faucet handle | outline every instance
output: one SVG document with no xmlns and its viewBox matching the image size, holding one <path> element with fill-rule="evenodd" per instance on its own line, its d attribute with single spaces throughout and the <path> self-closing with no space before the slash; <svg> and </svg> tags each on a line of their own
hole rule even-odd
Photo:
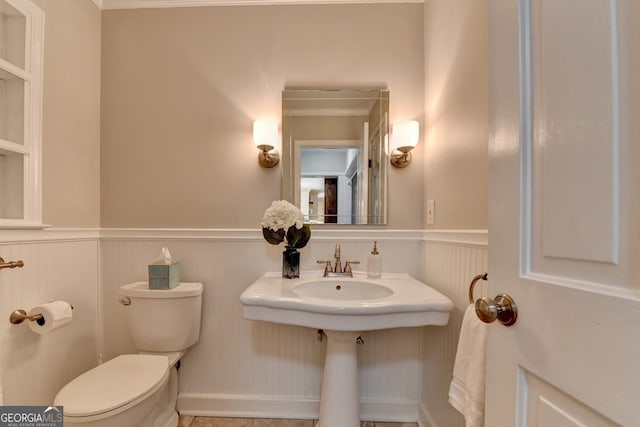
<svg viewBox="0 0 640 427">
<path fill-rule="evenodd" d="M 331 263 L 331 261 L 329 260 L 317 260 L 317 264 L 325 264 L 324 273 L 325 278 L 328 274 L 328 273 L 332 272 Z"/>
<path fill-rule="evenodd" d="M 352 270 L 351 265 L 356 264 L 360 264 L 360 261 L 345 261 L 345 263 L 344 272 L 350 274 L 348 275 L 352 276 Z"/>
</svg>

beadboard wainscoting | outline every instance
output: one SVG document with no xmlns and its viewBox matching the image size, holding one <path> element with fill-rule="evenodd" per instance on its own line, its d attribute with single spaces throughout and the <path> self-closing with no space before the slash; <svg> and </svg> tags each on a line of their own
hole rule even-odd
<svg viewBox="0 0 640 427">
<path fill-rule="evenodd" d="M 202 322 L 200 340 L 186 355 L 181 366 L 179 408 L 183 415 L 308 418 L 317 417 L 322 372 L 326 343 L 317 341 L 314 329 L 245 320 L 239 297 L 243 290 L 266 271 L 280 271 L 283 247 L 266 244 L 259 230 L 103 230 L 102 245 L 105 340 L 105 359 L 135 350 L 125 323 L 125 308 L 118 303 L 120 285 L 147 279 L 147 264 L 157 259 L 162 246 L 168 246 L 175 260 L 180 260 L 180 281 L 202 282 L 204 286 Z M 365 344 L 359 347 L 360 378 L 363 416 L 366 420 L 389 421 L 416 421 L 420 388 L 422 328 L 407 328 L 363 333 Z M 360 260 L 359 269 L 364 269 L 375 238 L 383 258 L 383 270 L 389 272 L 406 272 L 419 279 L 423 242 L 422 231 L 338 230 L 313 229 L 311 242 L 301 250 L 301 270 L 317 270 L 322 268 L 315 260 L 332 259 L 336 242 L 340 244 L 342 260 Z"/>
<path fill-rule="evenodd" d="M 469 283 L 475 275 L 488 271 L 488 236 L 486 230 L 426 231 L 422 257 L 422 277 L 427 284 L 445 294 L 455 303 L 448 326 L 440 328 L 424 328 L 422 339 L 422 384 L 418 422 L 421 427 L 465 427 L 464 417 L 448 403 L 448 393 L 463 315 L 469 303 L 468 296 Z M 479 282 L 475 289 L 476 299 L 487 294 L 487 282 Z"/>
<path fill-rule="evenodd" d="M 0 255 L 7 260 L 24 259 L 25 268 L 0 271 L 0 315 L 8 317 L 11 311 L 59 299 L 70 301 L 75 306 L 73 323 L 44 337 L 32 333 L 26 325 L 0 324 L 0 375 L 5 404 L 49 404 L 59 389 L 77 375 L 119 354 L 137 351 L 129 335 L 124 316 L 125 307 L 118 303 L 120 285 L 147 279 L 147 264 L 156 260 L 163 246 L 170 247 L 173 257 L 181 262 L 181 280 L 204 283 L 203 315 L 200 341 L 188 352 L 181 365 L 179 409 L 185 415 L 258 417 L 311 419 L 317 417 L 323 363 L 326 343 L 318 341 L 313 329 L 244 320 L 239 297 L 243 290 L 266 271 L 279 271 L 283 246 L 267 245 L 259 230 L 113 229 L 54 229 L 25 231 L 2 230 L 0 234 Z M 302 270 L 318 270 L 316 260 L 333 258 L 335 243 L 341 244 L 342 260 L 359 260 L 363 270 L 374 239 L 378 241 L 385 272 L 406 272 L 448 295 L 456 304 L 448 327 L 404 328 L 363 333 L 365 344 L 359 347 L 360 381 L 363 420 L 417 422 L 423 427 L 463 427 L 464 420 L 446 401 L 463 311 L 467 304 L 467 286 L 472 276 L 487 269 L 487 231 L 466 230 L 456 231 L 393 230 L 375 229 L 314 229 L 311 243 L 301 251 Z M 485 284 L 478 287 L 478 295 L 485 295 Z"/>
<path fill-rule="evenodd" d="M 0 270 L 0 383 L 5 405 L 50 405 L 59 390 L 72 379 L 96 365 L 99 339 L 99 230 L 32 230 L 28 231 L 2 230 L 0 234 L 0 256 L 7 261 L 24 260 L 24 267 Z M 27 321 L 17 325 L 10 324 L 8 319 L 11 312 L 18 309 L 30 310 L 34 306 L 55 300 L 66 300 L 74 306 L 73 319 L 69 325 L 45 335 L 38 335 L 30 330 Z"/>
</svg>

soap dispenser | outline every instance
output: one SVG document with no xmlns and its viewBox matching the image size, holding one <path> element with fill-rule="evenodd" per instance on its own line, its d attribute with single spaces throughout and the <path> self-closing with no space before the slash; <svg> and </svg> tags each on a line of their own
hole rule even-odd
<svg viewBox="0 0 640 427">
<path fill-rule="evenodd" d="M 381 277 L 381 272 L 382 258 L 377 249 L 377 241 L 374 241 L 374 246 L 372 251 L 368 257 L 367 270 L 367 276 L 370 278 L 377 278 Z"/>
</svg>

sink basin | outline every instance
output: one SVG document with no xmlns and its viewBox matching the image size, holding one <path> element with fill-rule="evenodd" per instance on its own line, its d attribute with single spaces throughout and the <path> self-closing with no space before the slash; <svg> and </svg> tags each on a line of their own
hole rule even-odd
<svg viewBox="0 0 640 427">
<path fill-rule="evenodd" d="M 355 272 L 353 278 L 322 277 L 321 272 L 303 272 L 300 278 L 294 279 L 281 278 L 280 273 L 267 273 L 250 285 L 242 294 L 240 298 L 244 308 L 244 317 L 251 320 L 257 320 L 338 331 L 362 331 L 403 327 L 411 327 L 429 325 L 446 325 L 453 305 L 450 299 L 427 285 L 414 279 L 409 274 L 384 274 L 379 279 L 368 279 L 365 273 Z"/>
<path fill-rule="evenodd" d="M 330 300 L 352 301 L 357 300 L 365 301 L 378 299 L 387 297 L 393 294 L 393 291 L 388 287 L 370 282 L 357 281 L 351 280 L 327 280 L 325 281 L 320 280 L 308 282 L 300 283 L 291 288 L 292 292 L 302 298 L 316 298 Z"/>
<path fill-rule="evenodd" d="M 430 325 L 446 325 L 453 305 L 449 298 L 407 274 L 384 274 L 378 279 L 368 279 L 364 273 L 355 273 L 353 278 L 325 278 L 318 272 L 303 272 L 298 279 L 283 279 L 280 273 L 267 273 L 253 283 L 240 296 L 244 309 L 244 317 L 248 319 L 323 329 L 327 338 L 327 344 L 320 400 L 319 422 L 315 427 L 360 427 L 360 397 L 358 385 L 357 342 L 361 331 Z"/>
</svg>

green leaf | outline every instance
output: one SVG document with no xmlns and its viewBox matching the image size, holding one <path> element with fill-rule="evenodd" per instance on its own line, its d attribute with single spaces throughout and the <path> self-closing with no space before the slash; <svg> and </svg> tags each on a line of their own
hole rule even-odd
<svg viewBox="0 0 640 427">
<path fill-rule="evenodd" d="M 294 226 L 290 227 L 287 232 L 286 237 L 288 245 L 297 249 L 302 248 L 307 244 L 311 236 L 311 232 L 309 224 L 304 224 L 302 228 L 298 229 Z"/>
<path fill-rule="evenodd" d="M 276 231 L 266 227 L 262 228 L 263 236 L 267 242 L 273 245 L 278 245 L 284 241 L 285 233 L 284 229 L 279 229 Z"/>
</svg>

